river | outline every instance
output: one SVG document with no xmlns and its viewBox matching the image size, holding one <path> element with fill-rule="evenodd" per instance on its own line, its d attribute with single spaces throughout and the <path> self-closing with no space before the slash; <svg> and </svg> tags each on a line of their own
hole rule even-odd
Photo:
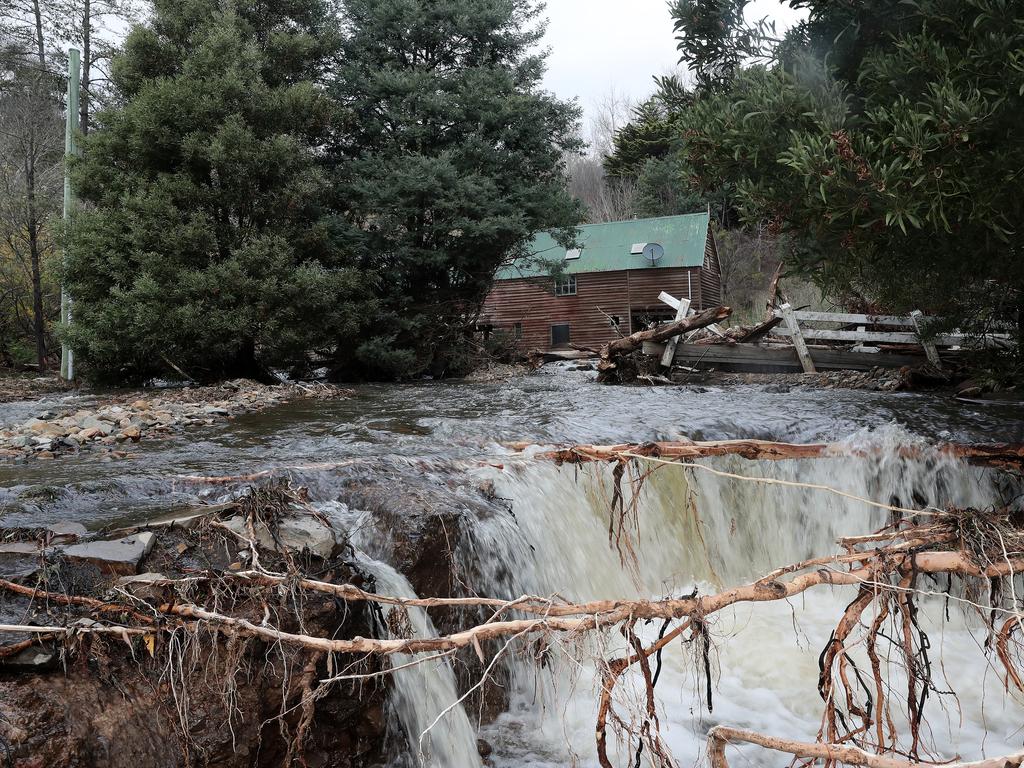
<svg viewBox="0 0 1024 768">
<path fill-rule="evenodd" d="M 1012 403 L 959 403 L 924 395 L 796 388 L 778 393 L 763 386 L 636 388 L 600 387 L 587 374 L 557 369 L 495 384 L 433 383 L 358 387 L 347 400 L 298 402 L 167 440 L 142 442 L 131 459 L 110 462 L 97 455 L 0 467 L 0 508 L 6 525 L 30 525 L 75 519 L 92 528 L 138 521 L 226 493 L 223 487 L 193 483 L 188 477 L 284 470 L 309 489 L 313 502 L 352 532 L 352 541 L 380 587 L 410 596 L 413 586 L 394 566 L 386 530 L 367 524 L 349 495 L 353 478 L 395 487 L 395 498 L 456 507 L 468 530 L 453 557 L 476 577 L 475 590 L 503 598 L 532 593 L 584 600 L 707 593 L 740 584 L 790 562 L 835 551 L 836 537 L 869 532 L 884 523 L 886 512 L 865 503 L 814 489 L 759 484 L 696 469 L 664 468 L 653 474 L 639 497 L 636 557 L 623 559 L 609 544 L 607 515 L 612 482 L 606 468 L 559 468 L 509 452 L 503 442 L 602 443 L 689 439 L 759 438 L 793 442 L 834 441 L 873 446 L 872 457 L 753 463 L 735 457 L 700 463 L 722 472 L 825 485 L 886 504 L 976 507 L 1020 502 L 1020 483 L 932 455 L 915 460 L 896 458 L 893 447 L 912 441 L 1024 441 L 1024 411 Z M 700 764 L 707 728 L 719 723 L 812 741 L 820 725 L 822 705 L 817 693 L 818 657 L 854 590 L 834 587 L 792 600 L 737 608 L 717 615 L 711 628 L 713 699 L 710 713 L 695 649 L 680 643 L 666 650 L 658 690 L 662 732 L 680 766 Z M 520 649 L 501 660 L 508 684 L 509 710 L 491 722 L 479 723 L 476 713 L 454 706 L 421 742 L 417 735 L 457 698 L 453 670 L 443 662 L 395 679 L 393 710 L 416 754 L 395 755 L 396 765 L 466 768 L 476 765 L 476 735 L 492 744 L 494 766 L 543 768 L 594 767 L 594 723 L 598 688 L 594 655 L 614 656 L 617 634 L 603 648 L 567 639 L 551 644 L 543 670 Z M 937 660 L 927 742 L 938 758 L 993 756 L 1021 748 L 1024 708 L 1004 692 L 978 616 L 954 606 L 945 620 L 942 600 L 934 599 L 921 612 Z M 625 717 L 640 692 L 633 672 L 617 689 L 617 711 Z M 733 765 L 780 765 L 779 755 L 744 747 Z M 612 739 L 616 765 L 634 764 L 635 742 Z M 0 418 L 20 418 L 52 403 L 8 405 Z M 427 616 L 413 616 L 413 628 L 421 634 L 435 631 Z M 492 487 L 492 501 L 481 506 L 476 488 Z M 648 640 L 656 637 L 658 626 L 640 628 Z M 897 689 L 900 672 L 894 659 L 890 671 Z"/>
</svg>

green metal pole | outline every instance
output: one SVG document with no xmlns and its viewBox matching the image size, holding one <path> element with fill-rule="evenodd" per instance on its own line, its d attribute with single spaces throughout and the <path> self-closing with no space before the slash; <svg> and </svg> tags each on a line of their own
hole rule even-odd
<svg viewBox="0 0 1024 768">
<path fill-rule="evenodd" d="M 77 154 L 77 144 L 76 139 L 79 126 L 79 107 L 81 72 L 80 51 L 72 47 L 69 51 L 69 61 L 65 149 L 65 161 L 63 215 L 64 222 L 67 227 L 73 208 L 74 202 L 67 159 Z M 74 365 L 73 352 L 65 341 L 62 345 L 61 364 L 61 378 L 66 381 L 74 380 Z M 61 295 L 61 323 L 66 326 L 72 322 L 72 299 L 62 284 Z M 67 254 L 65 245 L 65 263 Z"/>
</svg>

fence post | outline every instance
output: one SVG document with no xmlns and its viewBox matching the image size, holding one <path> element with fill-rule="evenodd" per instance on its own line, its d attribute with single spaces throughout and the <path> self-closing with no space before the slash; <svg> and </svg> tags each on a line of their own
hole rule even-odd
<svg viewBox="0 0 1024 768">
<path fill-rule="evenodd" d="M 942 369 L 942 363 L 935 343 L 931 340 L 925 340 L 922 327 L 921 321 L 924 316 L 922 311 L 918 310 L 914 310 L 910 315 L 919 338 L 924 349 L 928 360 L 934 367 L 940 370 Z"/>
<path fill-rule="evenodd" d="M 780 308 L 788 328 L 791 331 L 793 343 L 802 366 L 805 373 L 816 373 L 816 369 L 808 348 L 804 339 L 798 322 L 790 304 L 785 302 Z"/>
</svg>

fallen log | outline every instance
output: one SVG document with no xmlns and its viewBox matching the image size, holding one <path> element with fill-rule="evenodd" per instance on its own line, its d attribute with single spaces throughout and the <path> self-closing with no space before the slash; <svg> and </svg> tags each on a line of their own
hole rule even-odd
<svg viewBox="0 0 1024 768">
<path fill-rule="evenodd" d="M 598 367 L 598 381 L 604 383 L 616 383 L 623 380 L 620 369 L 623 359 L 641 349 L 645 342 L 662 343 L 689 331 L 705 327 L 727 318 L 732 314 L 732 308 L 721 306 L 706 310 L 696 315 L 661 325 L 653 329 L 637 332 L 625 337 L 610 342 L 601 349 Z"/>
<path fill-rule="evenodd" d="M 828 764 L 838 763 L 875 768 L 933 768 L 934 764 L 869 753 L 859 747 L 837 744 L 807 743 L 764 735 L 753 731 L 717 725 L 708 732 L 708 751 L 711 768 L 729 768 L 725 753 L 725 746 L 731 742 L 745 742 L 806 759 L 823 760 Z M 970 762 L 943 763 L 944 768 L 1015 768 L 1024 764 L 1024 751 L 1010 755 Z"/>
<path fill-rule="evenodd" d="M 782 322 L 783 317 L 774 317 L 768 320 L 745 330 L 733 339 L 739 343 L 753 343 L 759 340 L 765 336 Z"/>
<path fill-rule="evenodd" d="M 653 329 L 637 332 L 630 335 L 610 342 L 601 349 L 600 355 L 604 359 L 631 353 L 641 348 L 644 342 L 660 343 L 686 332 L 707 326 L 728 318 L 732 312 L 731 308 L 722 306 L 710 309 L 693 316 L 659 326 Z"/>
<path fill-rule="evenodd" d="M 685 442 L 656 442 L 632 444 L 604 445 L 584 444 L 537 453 L 534 458 L 554 461 L 558 463 L 579 464 L 591 462 L 619 462 L 639 457 L 678 461 L 729 455 L 737 455 L 750 460 L 783 460 L 817 458 L 864 457 L 876 454 L 872 450 L 831 443 L 797 444 L 751 439 L 743 440 Z M 938 443 L 933 446 L 907 445 L 896 449 L 897 455 L 903 458 L 917 459 L 927 456 L 930 450 L 939 455 L 963 460 L 974 465 L 1007 469 L 1024 467 L 1024 444 L 1007 443 L 974 444 Z M 525 450 L 530 444 L 517 443 L 508 445 L 515 450 Z"/>
</svg>

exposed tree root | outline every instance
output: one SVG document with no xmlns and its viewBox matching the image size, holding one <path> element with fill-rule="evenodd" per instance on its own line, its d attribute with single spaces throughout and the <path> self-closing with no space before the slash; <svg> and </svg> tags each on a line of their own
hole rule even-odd
<svg viewBox="0 0 1024 768">
<path fill-rule="evenodd" d="M 711 768 L 730 768 L 724 751 L 728 743 L 741 742 L 753 744 L 801 758 L 825 761 L 826 765 L 838 763 L 875 768 L 935 768 L 933 764 L 873 754 L 854 746 L 822 743 L 807 743 L 765 735 L 752 731 L 721 726 L 717 726 L 709 731 L 708 746 Z M 1015 768 L 1024 764 L 1024 751 L 1010 755 L 971 762 L 945 763 L 942 768 Z"/>
</svg>

